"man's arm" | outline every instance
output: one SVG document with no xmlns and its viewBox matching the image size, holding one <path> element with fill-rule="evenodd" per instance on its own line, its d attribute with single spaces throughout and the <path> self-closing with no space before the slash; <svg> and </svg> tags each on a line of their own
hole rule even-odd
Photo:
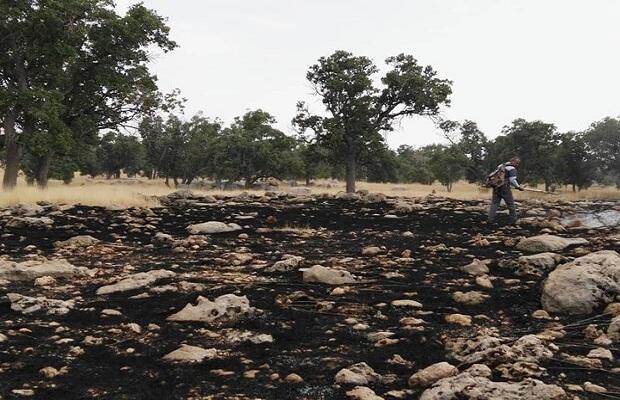
<svg viewBox="0 0 620 400">
<path fill-rule="evenodd" d="M 507 166 L 506 169 L 510 185 L 517 189 L 518 190 L 523 190 L 523 189 L 519 184 L 517 180 L 517 173 L 516 168 L 515 168 L 511 166 Z"/>
</svg>

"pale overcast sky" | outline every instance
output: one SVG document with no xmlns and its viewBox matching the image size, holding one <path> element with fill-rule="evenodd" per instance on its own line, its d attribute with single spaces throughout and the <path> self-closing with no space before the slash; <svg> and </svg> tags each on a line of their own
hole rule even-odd
<svg viewBox="0 0 620 400">
<path fill-rule="evenodd" d="M 516 118 L 539 119 L 556 124 L 561 131 L 582 130 L 595 120 L 620 114 L 620 0 L 382 0 L 143 0 L 144 4 L 168 18 L 172 38 L 181 46 L 169 54 L 154 54 L 152 66 L 165 92 L 177 87 L 188 100 L 186 115 L 202 110 L 209 117 L 219 117 L 227 123 L 247 110 L 261 108 L 277 117 L 279 129 L 292 133 L 291 121 L 297 100 L 307 100 L 315 111 L 323 109 L 319 99 L 313 98 L 305 76 L 308 67 L 320 57 L 341 49 L 370 57 L 381 67 L 385 58 L 402 52 L 414 55 L 421 64 L 431 64 L 440 76 L 453 80 L 452 106 L 443 113 L 446 118 L 458 120 L 471 119 L 490 137 L 498 136 L 503 126 Z M 393 148 L 401 144 L 422 145 L 441 141 L 441 135 L 430 122 L 422 118 L 407 120 L 387 138 Z M 120 0 L 118 6 L 121 11 L 136 1 Z"/>
</svg>

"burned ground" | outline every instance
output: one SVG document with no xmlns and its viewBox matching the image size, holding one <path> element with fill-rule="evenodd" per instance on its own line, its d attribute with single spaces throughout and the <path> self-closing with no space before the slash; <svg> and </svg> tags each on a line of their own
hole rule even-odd
<svg viewBox="0 0 620 400">
<path fill-rule="evenodd" d="M 0 398 L 80 399 L 85 398 L 116 399 L 341 399 L 352 386 L 333 384 L 338 370 L 363 361 L 388 380 L 370 385 L 377 394 L 391 399 L 390 391 L 408 390 L 407 380 L 417 370 L 449 358 L 444 345 L 447 338 L 472 338 L 486 332 L 508 341 L 563 325 L 563 336 L 555 341 L 560 353 L 585 356 L 595 346 L 583 336 L 588 325 L 604 329 L 611 319 L 599 310 L 590 316 L 535 319 L 530 314 L 540 308 L 541 278 L 525 278 L 499 265 L 524 255 L 513 246 L 519 238 L 533 236 L 547 229 L 533 224 L 489 227 L 485 224 L 484 203 L 430 198 L 419 201 L 411 211 L 395 213 L 395 200 L 368 202 L 329 198 L 294 199 L 274 196 L 267 198 L 247 197 L 216 201 L 200 199 L 175 201 L 151 210 L 138 209 L 118 210 L 79 206 L 63 209 L 47 206 L 37 214 L 52 217 L 53 224 L 43 228 L 3 226 L 0 254 L 16 262 L 37 257 L 64 258 L 74 265 L 97 270 L 94 276 L 58 280 L 53 286 L 36 286 L 30 281 L 5 281 L 1 287 L 0 331 L 7 339 L 0 342 Z M 210 299 L 229 293 L 244 295 L 259 312 L 241 320 L 216 326 L 197 322 L 172 322 L 165 319 L 201 295 Z M 556 356 L 541 363 L 547 372 L 538 379 L 563 386 L 588 381 L 608 388 L 608 394 L 578 393 L 579 398 L 605 399 L 620 395 L 617 365 L 605 360 L 602 368 L 586 367 Z M 332 285 L 305 282 L 299 269 L 273 273 L 264 270 L 287 254 L 304 257 L 301 269 L 317 264 L 344 269 L 359 278 L 355 284 Z M 64 315 L 22 314 L 12 310 L 6 293 L 75 301 L 76 307 Z M 239 232 L 207 235 L 205 245 L 183 246 L 155 240 L 156 232 L 168 234 L 177 242 L 188 238 L 186 226 L 207 221 L 238 222 L 247 238 Z M 175 276 L 137 290 L 97 296 L 96 290 L 129 274 L 157 269 L 173 271 Z M 591 243 L 562 253 L 569 257 L 589 251 L 620 250 L 617 227 L 558 234 L 585 237 Z M 168 363 L 161 358 L 183 344 L 220 349 L 227 356 L 196 363 Z M 476 259 L 489 261 L 493 288 L 482 288 L 460 268 Z M 272 343 L 229 343 L 217 334 L 232 329 L 272 335 Z M 79 235 L 91 235 L 102 242 L 83 248 L 56 249 L 53 243 Z M 481 291 L 489 296 L 481 305 L 467 305 L 455 302 L 451 296 L 456 291 Z M 532 204 L 522 205 L 535 215 L 575 208 L 568 203 Z M 445 316 L 456 313 L 474 317 L 471 327 L 446 323 Z M 404 329 L 400 319 L 410 316 L 425 320 L 421 329 Z M 407 298 L 422 303 L 422 309 L 394 306 L 391 301 Z M 597 211 L 618 205 L 597 202 L 579 205 L 581 210 Z M 390 342 L 372 342 L 369 333 L 390 332 Z M 46 379 L 39 370 L 50 366 L 64 373 Z M 361 256 L 363 247 L 379 246 L 378 255 Z M 284 378 L 292 372 L 302 377 L 304 382 L 288 382 Z M 402 398 L 418 398 L 422 390 L 413 389 Z M 397 354 L 410 363 L 388 362 Z M 119 310 L 119 315 L 102 315 L 102 310 Z M 616 360 L 620 355 L 619 348 L 610 346 Z M 338 294 L 331 292 L 337 287 L 344 289 Z M 178 282 L 201 284 L 180 286 Z M 502 379 L 495 370 L 493 380 Z M 252 254 L 244 259 L 234 255 Z"/>
</svg>

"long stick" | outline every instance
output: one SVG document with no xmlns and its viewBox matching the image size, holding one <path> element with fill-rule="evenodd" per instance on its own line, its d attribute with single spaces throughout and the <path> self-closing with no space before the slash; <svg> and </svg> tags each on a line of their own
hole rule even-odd
<svg viewBox="0 0 620 400">
<path fill-rule="evenodd" d="M 555 195 L 556 193 L 549 192 L 542 190 L 529 188 L 525 188 L 524 186 L 523 190 L 525 191 L 539 193 L 547 194 L 551 194 Z"/>
</svg>

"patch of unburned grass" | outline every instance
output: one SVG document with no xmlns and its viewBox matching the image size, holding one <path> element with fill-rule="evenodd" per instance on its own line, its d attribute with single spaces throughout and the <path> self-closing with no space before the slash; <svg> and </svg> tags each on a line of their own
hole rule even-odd
<svg viewBox="0 0 620 400">
<path fill-rule="evenodd" d="M 124 178 L 119 180 L 93 179 L 78 176 L 71 184 L 66 185 L 58 181 L 50 181 L 48 189 L 43 190 L 27 185 L 21 179 L 14 191 L 0 191 L 0 208 L 20 204 L 31 204 L 43 201 L 60 204 L 81 204 L 93 206 L 126 207 L 150 207 L 158 204 L 155 196 L 164 196 L 176 190 L 175 188 L 166 186 L 163 180 L 133 179 Z M 414 197 L 423 197 L 431 194 L 464 200 L 491 199 L 491 190 L 464 182 L 455 183 L 451 192 L 447 191 L 445 187 L 439 184 L 428 185 L 416 184 L 390 184 L 359 182 L 356 189 L 382 193 L 391 196 Z M 557 195 L 549 195 L 526 192 L 514 192 L 517 199 L 565 200 L 567 201 L 609 199 L 615 200 L 620 199 L 620 190 L 614 187 L 593 187 L 576 193 L 569 189 L 560 190 Z M 325 193 L 334 194 L 345 190 L 344 182 L 320 180 L 309 188 L 313 194 Z M 192 190 L 198 193 L 225 196 L 235 196 L 246 191 L 242 190 Z M 263 194 L 263 190 L 249 190 L 248 193 Z M 291 187 L 283 186 L 277 190 L 287 191 Z M 292 229 L 304 229 L 292 227 Z"/>
</svg>

